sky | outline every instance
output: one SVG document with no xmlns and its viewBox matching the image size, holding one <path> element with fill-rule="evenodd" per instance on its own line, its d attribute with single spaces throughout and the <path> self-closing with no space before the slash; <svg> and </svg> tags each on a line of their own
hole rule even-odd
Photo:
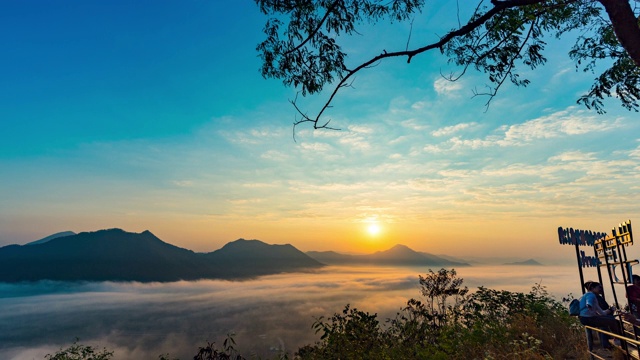
<svg viewBox="0 0 640 360">
<path fill-rule="evenodd" d="M 503 256 L 521 258 L 574 259 L 572 248 L 558 245 L 558 226 L 606 232 L 621 221 L 638 219 L 640 150 L 638 114 L 623 109 L 615 100 L 605 102 L 607 113 L 602 116 L 575 103 L 598 75 L 579 71 L 566 54 L 572 41 L 549 39 L 546 67 L 522 72 L 533 82 L 525 89 L 506 84 L 486 108 L 487 98 L 473 96 L 473 89 L 484 89 L 486 76 L 470 71 L 457 82 L 448 82 L 441 75 L 460 71 L 438 52 L 423 54 L 407 64 L 405 59 L 391 60 L 358 74 L 352 87 L 341 91 L 326 116 L 340 132 L 298 126 L 294 142 L 292 124 L 298 117 L 289 101 L 296 97 L 296 89 L 285 87 L 279 80 L 262 78 L 256 45 L 264 39 L 262 29 L 268 17 L 260 13 L 254 1 L 34 1 L 8 0 L 0 5 L 0 135 L 0 245 L 27 243 L 61 231 L 83 232 L 115 227 L 134 232 L 149 230 L 164 241 L 196 251 L 210 252 L 237 238 L 257 239 L 274 244 L 289 243 L 302 250 L 368 253 L 403 244 L 419 251 L 456 256 Z M 427 7 L 409 23 L 363 25 L 355 37 L 343 39 L 350 65 L 379 54 L 431 42 L 457 24 L 453 3 L 440 2 Z M 311 113 L 322 107 L 330 88 L 317 96 L 298 98 L 300 107 Z"/>
</svg>

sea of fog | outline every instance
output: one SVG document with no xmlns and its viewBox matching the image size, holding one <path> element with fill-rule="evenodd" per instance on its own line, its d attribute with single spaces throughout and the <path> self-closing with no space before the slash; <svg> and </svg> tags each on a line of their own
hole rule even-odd
<svg viewBox="0 0 640 360">
<path fill-rule="evenodd" d="M 319 338 L 311 327 L 315 318 L 339 312 L 348 304 L 360 310 L 378 314 L 381 321 L 394 316 L 410 298 L 420 298 L 418 274 L 426 274 L 427 268 L 357 267 L 340 267 L 330 266 L 314 272 L 273 275 L 245 281 L 206 280 L 189 282 L 157 283 L 71 283 L 44 281 L 35 283 L 10 284 L 0 283 L 0 359 L 41 359 L 78 339 L 80 343 L 113 350 L 115 359 L 157 359 L 160 354 L 167 354 L 184 360 L 193 358 L 199 348 L 211 340 L 220 345 L 227 334 L 233 333 L 237 346 L 245 356 L 256 354 L 263 358 L 275 355 L 279 351 L 295 352 L 302 345 L 315 343 Z M 539 282 L 558 300 L 570 293 L 580 295 L 578 270 L 576 266 L 474 266 L 455 269 L 471 290 L 481 286 L 502 290 L 527 292 Z M 596 279 L 595 269 L 585 274 L 586 279 Z"/>
</svg>

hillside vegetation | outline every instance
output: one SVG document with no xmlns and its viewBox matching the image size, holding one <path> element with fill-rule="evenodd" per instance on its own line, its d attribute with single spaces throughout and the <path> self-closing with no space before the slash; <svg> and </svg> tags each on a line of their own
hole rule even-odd
<svg viewBox="0 0 640 360">
<path fill-rule="evenodd" d="M 455 270 L 442 269 L 436 272 L 431 270 L 424 276 L 419 276 L 421 299 L 410 299 L 393 319 L 381 320 L 376 315 L 347 306 L 341 312 L 327 318 L 320 317 L 311 325 L 320 336 L 319 341 L 299 348 L 294 354 L 280 354 L 279 359 L 318 360 L 323 359 L 535 359 L 584 359 L 588 357 L 583 328 L 575 318 L 569 316 L 565 305 L 549 296 L 544 287 L 536 284 L 529 293 L 522 293 L 488 289 L 483 287 L 472 293 L 463 284 L 463 278 L 458 278 Z M 200 360 L 252 359 L 238 353 L 232 338 L 227 338 L 219 349 L 211 342 L 200 348 L 193 359 Z M 111 359 L 113 354 L 105 349 L 101 352 L 91 347 L 76 344 L 46 358 L 55 360 L 74 359 Z M 77 354 L 83 350 L 95 357 L 64 357 L 72 351 Z M 159 359 L 176 360 L 168 354 L 160 355 Z"/>
</svg>

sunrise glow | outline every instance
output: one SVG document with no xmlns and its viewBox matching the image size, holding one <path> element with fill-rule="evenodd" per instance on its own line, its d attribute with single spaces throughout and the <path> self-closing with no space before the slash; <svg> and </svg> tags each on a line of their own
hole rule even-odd
<svg viewBox="0 0 640 360">
<path fill-rule="evenodd" d="M 290 244 L 303 251 L 331 251 L 355 253 L 386 250 L 399 243 L 418 251 L 461 256 L 522 256 L 565 260 L 556 243 L 558 226 L 602 231 L 621 221 L 638 218 L 637 169 L 640 165 L 640 121 L 611 98 L 603 115 L 576 103 L 577 96 L 592 87 L 593 75 L 578 72 L 565 50 L 572 47 L 572 40 L 556 43 L 547 55 L 549 63 L 530 72 L 528 87 L 504 87 L 487 107 L 488 98 L 472 94 L 488 80 L 486 73 L 471 71 L 454 83 L 441 76 L 463 70 L 437 51 L 415 57 L 411 63 L 393 62 L 359 73 L 352 86 L 342 88 L 320 120 L 341 131 L 316 129 L 305 121 L 293 130 L 292 124 L 302 112 L 314 117 L 333 89 L 327 85 L 321 94 L 298 98 L 297 110 L 290 102 L 300 90 L 263 77 L 256 45 L 265 39 L 263 28 L 268 19 L 253 2 L 159 2 L 151 15 L 145 2 L 115 6 L 112 2 L 88 2 L 78 9 L 52 5 L 35 12 L 31 3 L 15 1 L 3 8 L 2 33 L 12 34 L 11 56 L 0 57 L 1 68 L 7 69 L 0 92 L 2 126 L 0 146 L 0 245 L 25 244 L 62 231 L 85 232 L 116 228 L 131 232 L 150 231 L 162 240 L 196 252 L 212 252 L 239 238 L 260 240 L 272 244 Z M 370 56 L 406 48 L 407 27 L 380 22 L 344 44 L 359 52 L 348 60 L 351 69 Z M 456 1 L 427 4 L 413 25 L 410 47 L 438 40 L 438 35 L 459 25 Z M 601 177 L 614 167 L 616 176 Z"/>
<path fill-rule="evenodd" d="M 381 231 L 380 225 L 377 223 L 370 223 L 367 228 L 367 233 L 368 231 L 369 235 L 374 236 L 378 235 Z"/>
</svg>

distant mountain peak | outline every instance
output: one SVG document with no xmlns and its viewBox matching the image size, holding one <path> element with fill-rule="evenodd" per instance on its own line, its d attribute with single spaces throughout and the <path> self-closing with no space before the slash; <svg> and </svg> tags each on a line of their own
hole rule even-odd
<svg viewBox="0 0 640 360">
<path fill-rule="evenodd" d="M 542 265 L 541 263 L 532 258 L 522 261 L 506 263 L 503 265 L 529 265 L 538 266 Z"/>
<path fill-rule="evenodd" d="M 222 247 L 222 249 L 227 248 L 249 247 L 262 246 L 267 246 L 269 245 L 264 242 L 259 240 L 253 239 L 249 240 L 241 238 L 236 240 L 229 242 Z"/>
<path fill-rule="evenodd" d="M 418 265 L 441 266 L 468 266 L 467 263 L 451 261 L 431 254 L 418 252 L 402 244 L 398 244 L 385 251 L 380 251 L 367 255 L 349 255 L 328 251 L 323 252 L 311 251 L 306 253 L 322 263 L 335 264 L 362 263 L 371 264 L 394 265 Z"/>
<path fill-rule="evenodd" d="M 64 231 L 62 232 L 58 232 L 38 240 L 24 244 L 27 245 L 33 245 L 42 244 L 50 241 L 54 239 L 67 236 L 76 235 L 76 233 L 72 231 Z"/>
<path fill-rule="evenodd" d="M 377 252 L 374 254 L 383 255 L 394 255 L 398 256 L 399 255 L 411 255 L 418 254 L 417 252 L 405 245 L 402 244 L 398 244 L 386 250 Z"/>
<path fill-rule="evenodd" d="M 398 251 L 413 252 L 417 252 L 415 251 L 409 247 L 403 244 L 397 244 L 388 250 L 386 251 Z"/>
</svg>

